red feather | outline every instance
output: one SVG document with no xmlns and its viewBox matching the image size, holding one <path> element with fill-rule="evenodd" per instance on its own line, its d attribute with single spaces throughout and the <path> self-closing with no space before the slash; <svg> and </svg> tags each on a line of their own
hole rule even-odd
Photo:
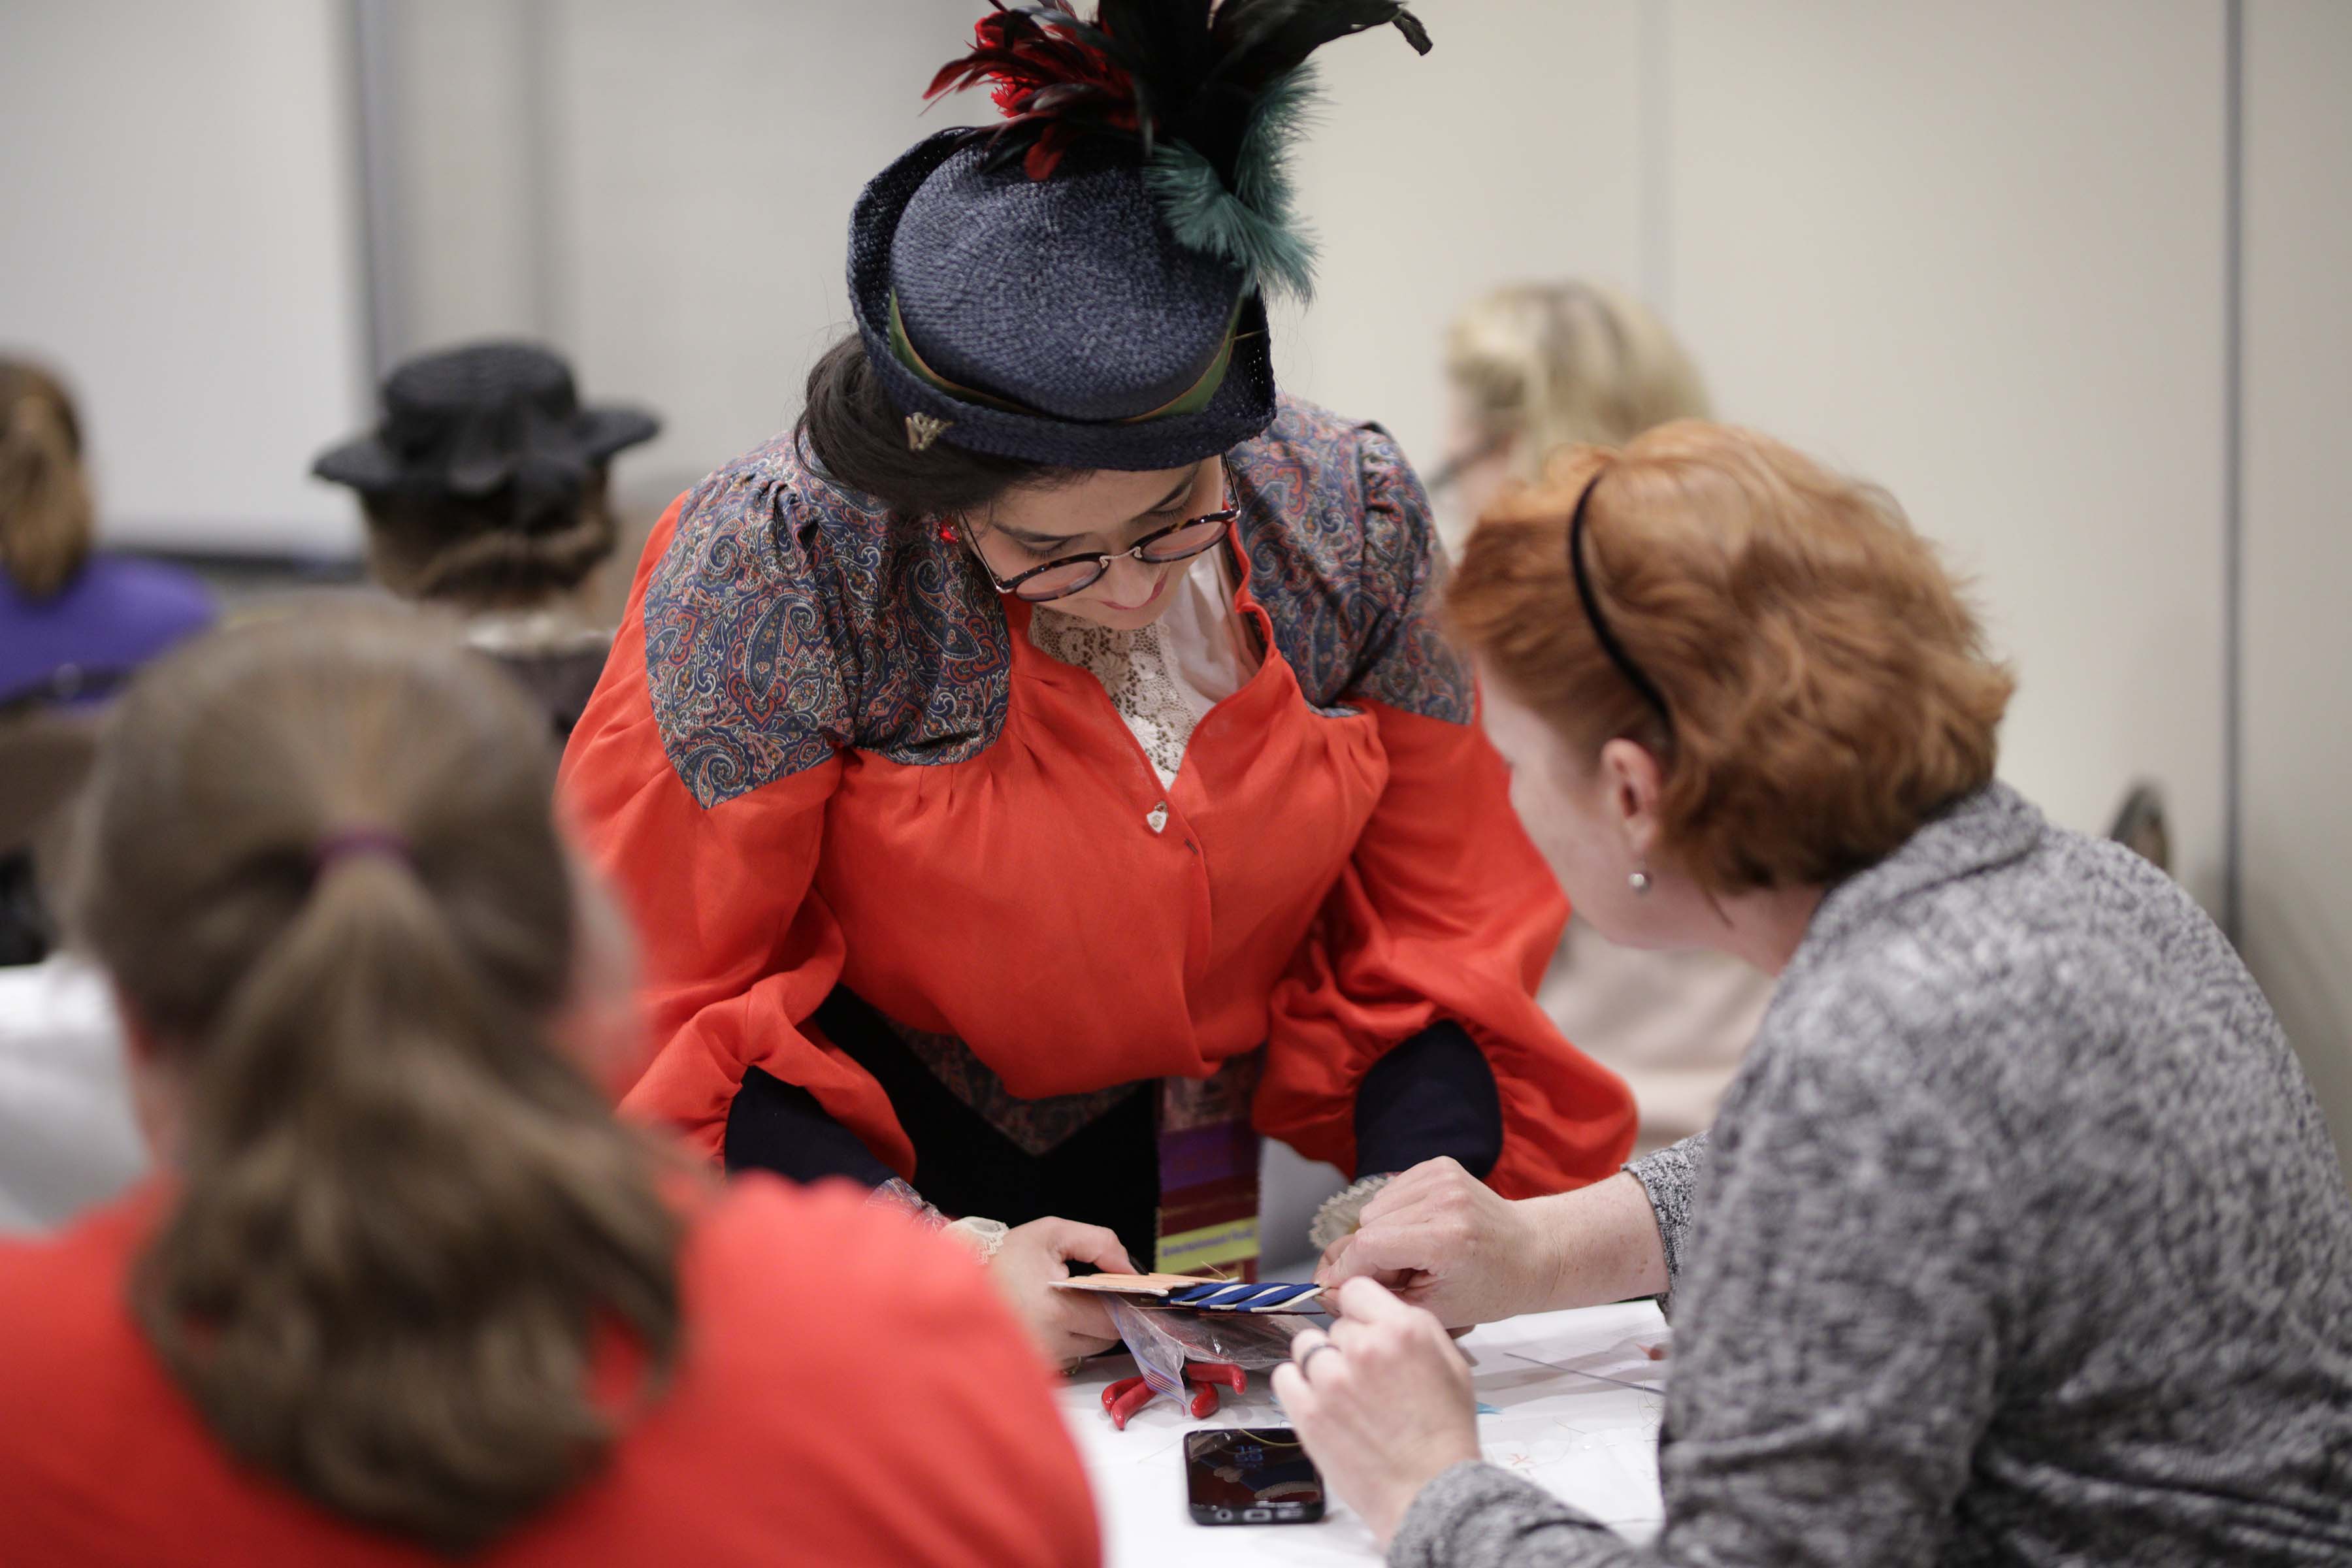
<svg viewBox="0 0 2352 1568">
<path fill-rule="evenodd" d="M 1079 24 L 1066 0 L 1046 0 L 1048 16 L 1000 9 L 976 21 L 972 51 L 940 68 L 924 95 L 927 100 L 986 81 L 994 83 L 991 97 L 1006 121 L 1000 132 L 1016 126 L 1034 126 L 1039 132 L 1024 158 L 1024 170 L 1033 180 L 1050 178 L 1068 147 L 1086 133 L 1107 129 L 1135 134 L 1139 129 L 1132 77 L 1100 47 L 1071 34 Z M 1064 30 L 1059 18 L 1067 17 L 1072 30 Z"/>
</svg>

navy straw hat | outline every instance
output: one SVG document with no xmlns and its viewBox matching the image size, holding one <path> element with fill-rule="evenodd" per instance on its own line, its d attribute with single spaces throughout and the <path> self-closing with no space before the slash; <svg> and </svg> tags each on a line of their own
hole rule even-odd
<svg viewBox="0 0 2352 1568">
<path fill-rule="evenodd" d="M 1271 287 L 1306 294 L 1312 250 L 1291 219 L 1284 156 L 1313 92 L 1305 58 L 1329 39 L 1391 22 L 1425 53 L 1428 38 L 1398 0 L 1225 0 L 1213 14 L 1209 0 L 1104 0 L 1093 21 L 1081 21 L 1064 0 L 1015 9 L 998 7 L 977 24 L 975 49 L 939 72 L 931 95 L 988 80 L 1008 119 L 997 127 L 948 130 L 917 144 L 868 184 L 852 212 L 847 285 L 862 343 L 917 452 L 940 441 L 981 453 L 1072 468 L 1140 470 L 1179 468 L 1250 439 L 1273 419 L 1276 395 L 1264 296 Z"/>
<path fill-rule="evenodd" d="M 859 333 L 891 402 L 912 420 L 910 446 L 924 446 L 922 419 L 936 421 L 935 437 L 975 451 L 1075 468 L 1149 470 L 1179 468 L 1255 437 L 1274 417 L 1275 389 L 1263 300 L 1245 295 L 1240 268 L 1178 245 L 1144 187 L 1140 160 L 1112 150 L 1079 149 L 1052 182 L 1034 182 L 1016 166 L 991 165 L 986 146 L 953 130 L 920 142 L 868 184 L 853 213 L 849 282 Z M 1218 378 L 1202 406 L 1150 416 L 1212 374 Z"/>
<path fill-rule="evenodd" d="M 622 406 L 582 407 L 570 368 L 559 355 L 531 343 L 490 341 L 421 355 L 394 367 L 382 387 L 383 416 L 376 430 L 330 449 L 313 462 L 315 475 L 366 493 L 478 499 L 509 489 L 520 500 L 566 502 L 582 492 L 593 467 L 658 433 L 658 421 L 642 410 Z"/>
</svg>

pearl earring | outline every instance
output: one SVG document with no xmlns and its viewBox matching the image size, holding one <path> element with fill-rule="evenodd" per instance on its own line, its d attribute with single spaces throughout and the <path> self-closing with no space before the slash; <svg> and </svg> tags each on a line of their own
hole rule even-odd
<svg viewBox="0 0 2352 1568">
<path fill-rule="evenodd" d="M 1636 869 L 1628 876 L 1628 886 L 1636 896 L 1646 896 L 1651 889 L 1652 880 L 1647 871 Z"/>
</svg>

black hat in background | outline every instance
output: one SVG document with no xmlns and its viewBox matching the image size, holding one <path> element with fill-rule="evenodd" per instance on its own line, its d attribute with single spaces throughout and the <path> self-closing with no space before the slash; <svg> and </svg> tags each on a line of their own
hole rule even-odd
<svg viewBox="0 0 2352 1568">
<path fill-rule="evenodd" d="M 645 411 L 623 406 L 581 407 L 570 368 L 560 356 L 538 345 L 516 342 L 487 342 L 420 355 L 394 368 L 382 387 L 383 416 L 373 433 L 337 446 L 315 459 L 312 473 L 365 494 L 483 499 L 505 491 L 524 503 L 562 503 L 581 494 L 593 469 L 620 450 L 656 436 L 659 422 Z"/>
<path fill-rule="evenodd" d="M 946 131 L 916 145 L 869 183 L 852 213 L 847 283 L 862 343 L 917 452 L 940 440 L 974 451 L 1070 468 L 1141 470 L 1178 468 L 1250 439 L 1273 419 L 1276 395 L 1264 296 L 1270 290 L 1307 293 L 1313 247 L 1293 220 L 1285 157 L 1313 100 L 1307 55 L 1334 38 L 1391 23 L 1423 53 L 1429 38 L 1401 0 L 1106 0 L 1087 22 L 1063 0 L 995 11 L 975 24 L 975 47 L 937 74 L 929 97 L 988 81 L 1006 119 L 999 126 Z"/>
</svg>

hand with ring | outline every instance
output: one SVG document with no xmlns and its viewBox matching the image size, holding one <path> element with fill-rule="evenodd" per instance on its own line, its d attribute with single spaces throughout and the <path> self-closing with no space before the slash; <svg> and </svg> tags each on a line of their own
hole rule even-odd
<svg viewBox="0 0 2352 1568">
<path fill-rule="evenodd" d="M 1341 1318 L 1328 1332 L 1306 1329 L 1292 1342 L 1293 1360 L 1273 1373 L 1273 1390 L 1332 1491 L 1363 1516 L 1384 1551 L 1419 1490 L 1448 1468 L 1480 1458 L 1469 1367 L 1434 1315 L 1402 1302 L 1374 1280 L 1357 1277 L 1339 1288 Z"/>
</svg>

